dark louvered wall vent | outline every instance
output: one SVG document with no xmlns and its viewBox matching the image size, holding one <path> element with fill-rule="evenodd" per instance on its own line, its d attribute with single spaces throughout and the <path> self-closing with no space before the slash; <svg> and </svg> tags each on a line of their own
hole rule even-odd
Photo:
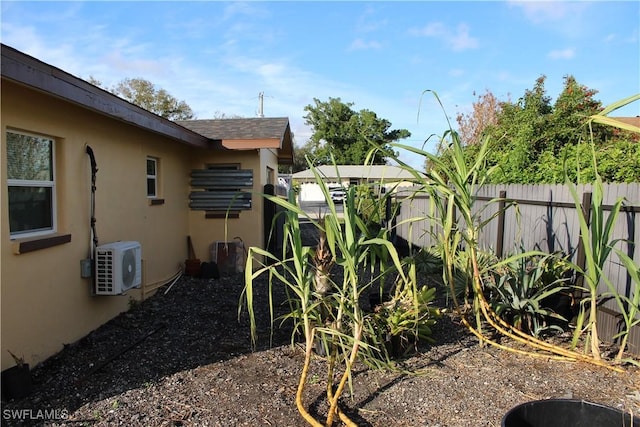
<svg viewBox="0 0 640 427">
<path fill-rule="evenodd" d="M 251 193 L 243 190 L 251 190 L 253 187 L 253 171 L 241 169 L 200 169 L 202 170 L 191 170 L 191 187 L 195 190 L 190 193 L 190 207 L 192 210 L 221 211 L 232 210 L 234 211 L 251 209 Z"/>
</svg>

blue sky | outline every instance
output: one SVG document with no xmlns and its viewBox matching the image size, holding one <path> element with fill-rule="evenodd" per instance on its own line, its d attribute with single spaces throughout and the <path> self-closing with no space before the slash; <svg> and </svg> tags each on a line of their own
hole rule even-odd
<svg viewBox="0 0 640 427">
<path fill-rule="evenodd" d="M 420 147 L 432 134 L 440 135 L 447 129 L 446 116 L 455 124 L 455 114 L 468 112 L 479 94 L 489 90 L 502 100 L 519 98 L 542 75 L 546 75 L 546 92 L 554 101 L 562 89 L 563 77 L 571 74 L 582 84 L 599 92 L 595 97 L 606 104 L 640 92 L 640 1 L 608 2 L 414 1 L 410 2 L 358 1 L 220 2 L 216 1 L 112 2 L 14 2 L 2 0 L 1 5 L 1 42 L 84 79 L 93 76 L 109 87 L 128 77 L 143 77 L 191 106 L 198 118 L 210 118 L 222 114 L 249 117 L 257 116 L 260 92 L 264 92 L 264 114 L 268 117 L 289 117 L 297 145 L 305 144 L 312 131 L 304 124 L 304 108 L 316 98 L 326 102 L 331 97 L 354 103 L 353 110 L 367 109 L 390 121 L 393 129 L 407 128 L 413 135 L 403 142 Z M 619 111 L 618 115 L 640 115 L 639 103 Z M 422 160 L 402 154 L 402 159 L 421 168 Z M 444 106 L 444 113 L 429 91 L 436 91 Z M 433 150 L 434 144 L 429 141 L 425 148 Z"/>
</svg>

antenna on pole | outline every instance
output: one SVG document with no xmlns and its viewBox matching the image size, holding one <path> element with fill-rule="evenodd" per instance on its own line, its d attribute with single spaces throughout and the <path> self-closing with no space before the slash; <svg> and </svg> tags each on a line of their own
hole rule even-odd
<svg viewBox="0 0 640 427">
<path fill-rule="evenodd" d="M 264 92 L 259 92 L 259 100 L 258 117 L 263 118 L 264 116 Z"/>
</svg>

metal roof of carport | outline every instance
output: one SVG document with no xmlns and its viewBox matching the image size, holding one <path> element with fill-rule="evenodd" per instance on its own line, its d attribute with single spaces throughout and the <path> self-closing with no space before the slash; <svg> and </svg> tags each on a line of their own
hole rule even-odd
<svg viewBox="0 0 640 427">
<path fill-rule="evenodd" d="M 355 178 L 377 180 L 375 181 L 386 180 L 415 180 L 416 178 L 412 173 L 398 166 L 388 165 L 323 165 L 315 168 L 321 176 L 330 179 L 336 179 L 339 177 L 343 179 Z M 307 169 L 293 174 L 292 179 L 302 180 L 313 179 L 315 178 L 311 169 Z"/>
</svg>

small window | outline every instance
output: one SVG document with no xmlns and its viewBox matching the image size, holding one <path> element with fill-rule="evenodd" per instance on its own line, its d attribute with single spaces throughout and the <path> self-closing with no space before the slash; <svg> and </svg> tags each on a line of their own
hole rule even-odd
<svg viewBox="0 0 640 427">
<path fill-rule="evenodd" d="M 267 171 L 266 169 L 267 175 L 267 184 L 274 185 L 275 185 L 275 172 L 273 168 L 267 166 Z"/>
<path fill-rule="evenodd" d="M 148 157 L 147 158 L 146 162 L 147 166 L 147 198 L 158 198 L 158 158 Z"/>
<path fill-rule="evenodd" d="M 12 238 L 52 233 L 56 231 L 55 204 L 54 140 L 48 137 L 20 132 L 7 131 L 7 175 L 10 234 Z"/>
</svg>

